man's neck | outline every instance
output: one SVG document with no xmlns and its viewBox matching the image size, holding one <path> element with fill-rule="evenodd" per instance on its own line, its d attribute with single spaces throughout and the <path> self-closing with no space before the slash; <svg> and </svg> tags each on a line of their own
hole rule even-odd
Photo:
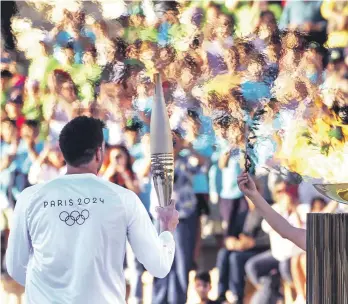
<svg viewBox="0 0 348 304">
<path fill-rule="evenodd" d="M 97 175 L 97 172 L 94 170 L 90 168 L 86 167 L 73 167 L 68 165 L 67 168 L 67 175 L 74 174 L 92 174 Z"/>
</svg>

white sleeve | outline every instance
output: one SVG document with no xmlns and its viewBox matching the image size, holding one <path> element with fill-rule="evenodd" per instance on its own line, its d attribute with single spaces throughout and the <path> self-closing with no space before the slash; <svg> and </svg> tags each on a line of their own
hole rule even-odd
<svg viewBox="0 0 348 304">
<path fill-rule="evenodd" d="M 10 228 L 10 233 L 8 241 L 8 245 L 6 255 L 6 265 L 8 274 L 16 281 L 21 285 L 25 286 L 26 276 L 26 272 L 27 266 L 32 249 L 31 242 L 29 234 L 27 227 L 26 205 L 30 202 L 23 192 L 19 197 L 17 201 L 12 220 Z"/>
<path fill-rule="evenodd" d="M 128 222 L 127 237 L 135 256 L 154 277 L 163 278 L 169 273 L 173 263 L 175 251 L 175 244 L 173 236 L 170 232 L 166 231 L 161 233 L 159 236 L 145 208 L 139 198 L 132 192 L 132 196 L 128 196 L 129 200 L 125 202 L 125 207 L 127 208 Z"/>
</svg>

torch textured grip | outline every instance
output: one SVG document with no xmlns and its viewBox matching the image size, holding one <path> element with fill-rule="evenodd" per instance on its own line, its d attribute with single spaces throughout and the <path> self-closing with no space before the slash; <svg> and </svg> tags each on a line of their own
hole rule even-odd
<svg viewBox="0 0 348 304">
<path fill-rule="evenodd" d="M 171 197 L 173 189 L 174 171 L 174 158 L 172 153 L 161 153 L 159 154 L 152 154 L 151 159 L 151 171 L 153 180 L 160 206 L 168 206 L 171 201 Z"/>
</svg>

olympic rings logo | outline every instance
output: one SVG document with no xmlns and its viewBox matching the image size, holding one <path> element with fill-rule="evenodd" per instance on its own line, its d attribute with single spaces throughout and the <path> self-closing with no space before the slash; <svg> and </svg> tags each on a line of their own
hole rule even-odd
<svg viewBox="0 0 348 304">
<path fill-rule="evenodd" d="M 65 222 L 68 226 L 73 226 L 76 222 L 79 226 L 80 225 L 84 224 L 85 220 L 87 220 L 89 217 L 89 211 L 85 209 L 86 210 L 82 210 L 81 213 L 78 211 L 73 211 L 69 214 L 68 212 L 64 211 L 60 213 L 59 217 L 61 221 Z"/>
</svg>

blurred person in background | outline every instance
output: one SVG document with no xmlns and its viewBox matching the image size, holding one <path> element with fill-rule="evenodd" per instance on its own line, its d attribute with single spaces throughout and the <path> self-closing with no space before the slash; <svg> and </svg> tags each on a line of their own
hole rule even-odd
<svg viewBox="0 0 348 304">
<path fill-rule="evenodd" d="M 265 82 L 264 73 L 266 66 L 266 62 L 264 56 L 260 54 L 253 54 L 249 57 L 249 61 L 243 74 L 243 77 L 241 85 L 241 89 L 243 97 L 249 106 L 255 106 L 259 103 L 264 99 L 270 99 L 271 97 L 270 87 L 268 83 Z"/>
<path fill-rule="evenodd" d="M 288 240 L 284 239 L 275 231 L 270 227 L 268 223 L 264 220 L 262 224 L 262 229 L 269 234 L 270 240 L 271 250 L 266 251 L 255 256 L 248 260 L 246 264 L 245 269 L 248 278 L 257 289 L 252 299 L 252 303 L 259 304 L 263 303 L 267 304 L 276 303 L 282 297 L 280 293 L 280 278 L 285 281 L 291 284 L 293 280 L 291 274 L 291 258 L 304 251 Z M 298 202 L 298 186 L 290 184 L 282 180 L 278 180 L 274 188 L 273 199 L 276 203 L 271 207 L 287 219 L 290 223 L 296 227 L 302 227 L 301 218 L 297 210 Z"/>
<path fill-rule="evenodd" d="M 142 149 L 142 145 L 140 141 L 140 131 L 142 127 L 142 122 L 137 119 L 137 117 L 135 117 L 130 119 L 126 122 L 126 126 L 124 129 L 124 143 L 128 150 L 132 158 L 132 163 L 137 159 L 141 157 L 143 153 Z"/>
<path fill-rule="evenodd" d="M 29 120 L 43 121 L 43 109 L 42 92 L 40 89 L 40 83 L 37 81 L 32 81 L 28 79 L 26 82 L 24 89 L 23 96 L 23 115 L 24 113 L 26 119 Z"/>
<path fill-rule="evenodd" d="M 12 85 L 12 80 L 13 74 L 8 70 L 2 69 L 1 72 L 1 107 L 2 109 L 5 104 L 8 99 L 8 94 Z"/>
<path fill-rule="evenodd" d="M 6 101 L 5 110 L 8 118 L 13 121 L 15 122 L 17 129 L 17 135 L 19 138 L 21 128 L 25 120 L 25 118 L 22 112 L 23 108 L 23 98 L 19 89 L 15 89 L 11 92 L 10 99 Z"/>
<path fill-rule="evenodd" d="M 174 238 L 177 246 L 173 265 L 167 277 L 160 279 L 154 279 L 152 303 L 157 304 L 169 303 L 176 304 L 186 303 L 187 299 L 187 294 L 189 282 L 189 273 L 193 266 L 194 260 L 194 254 L 197 232 L 198 221 L 197 206 L 197 200 L 193 188 L 193 173 L 195 173 L 195 168 L 191 166 L 188 159 L 190 155 L 182 156 L 179 154 L 185 148 L 185 142 L 180 132 L 173 130 L 174 164 L 174 184 L 172 198 L 176 203 L 176 207 L 179 213 L 179 223 L 174 234 Z M 158 205 L 158 200 L 154 188 L 152 188 L 151 197 L 151 206 L 150 210 L 156 221 L 156 217 L 152 210 Z"/>
<path fill-rule="evenodd" d="M 254 34 L 249 38 L 252 38 L 252 42 L 257 50 L 262 51 L 269 43 L 271 41 L 280 35 L 278 27 L 277 22 L 274 15 L 272 11 L 266 10 L 268 11 L 262 11 L 260 14 L 258 22 L 255 28 Z"/>
<path fill-rule="evenodd" d="M 86 47 L 95 42 L 95 37 L 94 33 L 85 26 L 85 14 L 83 11 L 71 12 L 65 9 L 63 13 L 63 17 L 61 21 L 54 27 L 50 33 L 50 38 L 54 44 L 54 55 L 56 59 L 61 60 L 62 52 L 62 47 L 66 46 L 69 42 L 73 46 L 74 58 L 74 62 L 81 65 L 84 50 Z"/>
<path fill-rule="evenodd" d="M 189 156 L 188 160 L 191 166 L 196 168 L 196 172 L 193 176 L 193 189 L 195 193 L 197 201 L 197 212 L 199 217 L 208 216 L 210 212 L 209 203 L 209 192 L 208 169 L 210 165 L 209 160 L 213 152 L 212 145 L 212 140 L 210 139 L 208 134 L 204 134 L 201 120 L 198 113 L 194 111 L 189 111 L 188 117 L 182 124 L 183 128 L 185 131 L 185 140 L 188 144 L 186 149 L 182 153 L 183 156 L 186 152 Z M 196 242 L 195 259 L 196 264 L 200 255 L 201 243 L 201 232 L 202 234 L 201 219 L 198 222 Z"/>
<path fill-rule="evenodd" d="M 327 21 L 321 16 L 321 6 L 323 1 L 311 1 L 302 0 L 298 1 L 287 1 L 284 8 L 279 24 L 280 29 L 284 29 L 297 30 L 305 32 L 308 36 L 308 41 L 315 41 L 321 45 L 325 43 L 327 38 L 326 31 Z"/>
<path fill-rule="evenodd" d="M 98 56 L 104 55 L 107 59 L 98 59 L 107 62 L 102 66 L 103 68 L 101 76 L 101 81 L 104 82 L 120 83 L 124 78 L 127 72 L 125 62 L 127 46 L 126 42 L 123 39 L 119 38 L 109 43 L 112 43 L 112 45 L 105 55 L 99 51 Z M 98 47 L 98 45 L 95 46 Z"/>
<path fill-rule="evenodd" d="M 219 300 L 226 301 L 226 294 L 227 290 L 231 290 L 236 300 L 235 304 L 244 304 L 245 272 L 245 265 L 249 259 L 270 248 L 270 243 L 269 237 L 262 229 L 261 224 L 263 219 L 255 207 L 248 198 L 247 200 L 249 210 L 240 213 L 233 224 L 234 231 L 229 227 L 224 243 L 224 247 L 218 253 L 217 262 L 217 266 L 219 270 L 219 283 L 218 288 Z M 239 235 L 235 236 L 236 232 Z"/>
<path fill-rule="evenodd" d="M 305 72 L 303 76 L 307 78 L 312 84 L 316 85 L 320 85 L 323 81 L 324 55 L 325 55 L 323 47 L 314 42 L 310 42 L 304 53 L 300 63 L 299 69 Z"/>
<path fill-rule="evenodd" d="M 154 86 L 150 78 L 144 75 L 139 75 L 139 82 L 137 86 L 137 92 L 136 96 L 133 100 L 133 105 L 136 110 L 138 115 L 142 122 L 142 128 L 141 133 L 146 132 L 145 133 L 150 131 L 150 120 L 153 98 L 154 100 Z"/>
<path fill-rule="evenodd" d="M 140 190 L 138 181 L 136 176 L 132 168 L 132 163 L 131 156 L 129 152 L 125 146 L 120 145 L 117 145 L 109 147 L 109 164 L 106 169 L 103 175 L 103 178 L 111 182 L 126 188 L 138 194 L 139 194 Z"/>
<path fill-rule="evenodd" d="M 64 159 L 58 146 L 50 144 L 50 142 L 46 142 L 45 146 L 43 150 L 38 157 L 33 163 L 29 171 L 28 178 L 29 183 L 32 185 L 43 183 L 47 181 L 52 180 L 57 177 L 66 173 L 66 168 L 65 164 Z"/>
<path fill-rule="evenodd" d="M 222 302 L 218 300 L 214 301 L 209 298 L 209 291 L 210 293 L 212 287 L 211 282 L 211 278 L 209 272 L 200 272 L 196 274 L 194 282 L 195 282 L 195 289 L 201 301 L 197 304 L 221 304 Z"/>
<path fill-rule="evenodd" d="M 219 160 L 219 167 L 222 172 L 222 186 L 220 194 L 220 199 L 219 203 L 222 220 L 223 229 L 227 232 L 228 228 L 231 236 L 238 237 L 238 228 L 235 221 L 239 214 L 244 213 L 248 208 L 247 204 L 245 200 L 236 183 L 236 179 L 232 177 L 240 175 L 241 169 L 240 162 L 238 158 L 239 150 L 230 146 L 228 142 L 224 139 L 222 142 L 221 152 Z"/>
<path fill-rule="evenodd" d="M 212 39 L 205 40 L 202 46 L 206 53 L 207 61 L 209 67 L 210 75 L 213 76 L 226 73 L 227 69 L 226 64 L 224 60 L 224 50 L 230 48 L 233 44 L 233 40 L 232 36 L 234 28 L 234 20 L 232 16 L 221 14 L 218 19 L 217 23 L 213 24 L 213 35 Z"/>
<path fill-rule="evenodd" d="M 75 106 L 77 102 L 77 89 L 71 78 L 70 74 L 64 71 L 60 70 L 55 70 L 50 76 L 48 81 L 48 85 L 49 93 L 44 98 L 44 104 L 43 111 L 44 117 L 48 125 L 49 130 L 48 131 L 50 138 L 53 142 L 57 142 L 59 133 L 68 121 L 73 118 Z"/>
<path fill-rule="evenodd" d="M 35 52 L 35 57 L 31 59 L 28 70 L 28 79 L 30 83 L 34 82 L 38 82 L 41 90 L 46 90 L 48 77 L 50 73 L 59 68 L 60 64 L 58 60 L 51 55 L 48 41 L 43 40 L 38 42 L 37 48 L 37 52 Z"/>
<path fill-rule="evenodd" d="M 38 158 L 44 147 L 44 142 L 39 137 L 40 127 L 38 121 L 26 120 L 23 124 L 21 131 L 21 137 L 18 146 L 14 162 L 16 167 L 12 174 L 12 179 L 10 187 L 11 191 L 11 195 L 15 203 L 18 196 L 23 190 L 31 185 L 28 179 L 28 175 L 33 164 Z"/>
<path fill-rule="evenodd" d="M 98 87 L 101 76 L 102 71 L 102 67 L 98 65 L 96 61 L 97 59 L 97 53 L 95 47 L 90 47 L 85 50 L 83 57 L 83 64 L 77 66 L 76 72 L 73 74 L 73 78 L 74 82 L 79 88 L 79 97 L 85 106 L 89 105 L 94 99 L 95 101 L 96 90 Z"/>
<path fill-rule="evenodd" d="M 11 191 L 10 187 L 11 183 L 11 176 L 14 171 L 16 166 L 14 161 L 16 154 L 18 146 L 17 133 L 15 122 L 10 120 L 7 118 L 1 121 L 1 129 L 0 156 L 1 154 L 0 163 L 0 200 L 2 208 L 14 207 L 13 204 L 14 203 L 11 199 Z"/>
</svg>

